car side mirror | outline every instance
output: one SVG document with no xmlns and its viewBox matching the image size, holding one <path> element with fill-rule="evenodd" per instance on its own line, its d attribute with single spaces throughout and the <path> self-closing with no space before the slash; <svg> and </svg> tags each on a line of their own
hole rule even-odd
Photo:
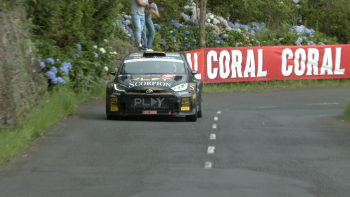
<svg viewBox="0 0 350 197">
<path fill-rule="evenodd" d="M 198 73 L 198 71 L 197 70 L 193 70 L 191 71 L 192 75 L 194 75 Z"/>
<path fill-rule="evenodd" d="M 116 71 L 112 71 L 108 74 L 110 74 L 115 76 L 116 75 Z"/>
</svg>

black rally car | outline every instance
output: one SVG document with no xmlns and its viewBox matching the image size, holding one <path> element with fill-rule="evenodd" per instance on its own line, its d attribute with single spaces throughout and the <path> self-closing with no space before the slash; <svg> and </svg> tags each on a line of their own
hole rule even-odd
<svg viewBox="0 0 350 197">
<path fill-rule="evenodd" d="M 114 81 L 107 84 L 106 99 L 106 109 L 107 119 L 114 119 L 123 116 L 135 115 L 140 116 L 157 115 L 166 116 L 185 116 L 187 121 L 196 121 L 198 117 L 202 117 L 202 80 L 194 78 L 197 71 L 191 69 L 187 62 L 184 54 L 180 53 L 150 52 L 134 53 L 127 56 L 123 61 L 118 71 L 112 71 L 111 74 L 116 76 Z"/>
</svg>

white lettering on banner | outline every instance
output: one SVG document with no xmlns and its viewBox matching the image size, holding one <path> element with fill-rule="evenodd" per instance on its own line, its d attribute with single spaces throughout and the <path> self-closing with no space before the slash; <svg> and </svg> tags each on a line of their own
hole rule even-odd
<svg viewBox="0 0 350 197">
<path fill-rule="evenodd" d="M 221 51 L 219 60 L 220 70 L 220 77 L 223 79 L 229 78 L 228 77 L 230 73 L 230 64 L 229 66 L 230 60 L 230 55 L 228 51 L 224 50 L 225 51 Z M 225 58 L 225 62 L 224 64 L 224 60 Z"/>
<path fill-rule="evenodd" d="M 305 74 L 309 76 L 312 75 L 312 70 L 314 71 L 313 73 L 314 75 L 318 75 L 318 65 L 319 57 L 319 53 L 318 49 L 314 48 L 309 48 L 308 51 L 308 57 L 307 70 L 307 74 Z"/>
<path fill-rule="evenodd" d="M 294 61 L 295 67 L 295 73 L 297 76 L 301 76 L 305 73 L 306 65 L 305 66 L 306 58 L 306 53 L 304 49 L 297 49 L 295 53 L 295 57 Z M 301 57 L 301 62 L 300 59 L 300 55 Z M 300 60 L 300 65 L 299 63 Z"/>
<path fill-rule="evenodd" d="M 199 73 L 198 66 L 198 53 L 194 53 L 194 67 L 192 63 L 191 53 L 187 53 L 186 55 L 187 61 L 189 64 L 192 70 L 197 70 Z M 197 74 L 195 75 L 196 79 L 201 79 L 201 74 Z"/>
<path fill-rule="evenodd" d="M 242 71 L 242 52 L 239 50 L 233 50 L 231 51 L 232 55 L 232 62 L 231 66 L 232 74 L 231 78 L 237 78 L 236 72 L 236 68 L 237 70 L 238 77 L 243 78 Z"/>
<path fill-rule="evenodd" d="M 251 75 L 251 77 L 256 77 L 255 74 L 255 63 L 254 54 L 253 50 L 247 50 L 247 57 L 246 66 L 244 72 L 244 76 L 245 78 L 249 77 L 249 72 Z"/>
<path fill-rule="evenodd" d="M 258 49 L 258 70 L 257 77 L 266 77 L 267 75 L 267 71 L 263 71 L 262 68 L 263 70 L 263 49 Z"/>
<path fill-rule="evenodd" d="M 231 59 L 230 54 L 227 50 L 220 51 L 219 64 L 219 72 L 221 79 L 227 79 L 232 71 L 231 78 L 243 78 L 242 71 L 243 71 L 242 66 L 242 52 L 239 50 L 231 50 L 232 61 L 231 66 L 231 71 L 230 68 L 230 63 Z M 258 53 L 258 67 L 256 72 L 256 66 L 254 52 L 253 50 L 247 50 L 247 57 L 246 66 L 244 70 L 244 78 L 251 77 L 267 77 L 267 71 L 263 71 L 263 50 L 259 48 Z M 213 79 L 217 78 L 218 72 L 218 68 L 213 68 L 212 65 L 213 62 L 217 62 L 217 51 L 210 51 L 207 55 L 207 71 L 209 79 Z"/>
<path fill-rule="evenodd" d="M 215 62 L 219 61 L 217 59 L 217 54 L 216 52 L 212 50 L 213 51 L 209 51 L 207 55 L 207 74 L 210 80 L 211 79 L 215 79 L 217 77 L 218 69 L 219 68 L 216 68 L 212 69 L 212 58 Z"/>
<path fill-rule="evenodd" d="M 282 74 L 285 76 L 290 76 L 293 72 L 293 66 L 294 66 L 294 71 L 295 75 L 300 76 L 304 75 L 307 68 L 306 76 L 315 75 L 333 75 L 333 66 L 334 68 L 334 75 L 345 75 L 345 68 L 341 69 L 341 58 L 342 48 L 336 48 L 336 53 L 335 66 L 333 63 L 332 48 L 325 48 L 324 53 L 323 61 L 319 73 L 318 64 L 319 66 L 320 53 L 318 49 L 314 48 L 308 48 L 308 54 L 306 59 L 306 53 L 304 48 L 300 48 L 295 51 L 295 58 L 291 49 L 288 48 L 283 50 L 282 55 Z M 287 65 L 288 59 L 294 59 L 294 65 L 289 65 Z M 307 64 L 305 64 L 306 62 L 307 60 Z"/>
<path fill-rule="evenodd" d="M 344 75 L 345 71 L 345 69 L 340 69 L 341 63 L 341 58 L 342 48 L 336 48 L 336 63 L 334 73 L 336 75 Z"/>
<path fill-rule="evenodd" d="M 325 75 L 326 70 L 328 74 L 329 75 L 333 75 L 332 66 L 333 66 L 332 53 L 332 49 L 330 48 L 325 48 L 325 52 L 323 62 L 321 69 L 320 75 Z"/>
<path fill-rule="evenodd" d="M 293 54 L 292 50 L 287 48 L 288 49 L 284 49 L 282 53 L 282 74 L 285 76 L 290 76 L 292 74 L 293 70 L 293 66 L 292 65 L 288 65 L 287 67 L 287 58 L 289 59 L 293 59 Z M 287 68 L 288 66 L 288 70 Z"/>
</svg>

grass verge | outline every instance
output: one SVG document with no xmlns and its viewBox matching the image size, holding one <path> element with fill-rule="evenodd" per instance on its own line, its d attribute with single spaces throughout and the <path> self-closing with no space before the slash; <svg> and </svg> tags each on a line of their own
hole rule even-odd
<svg viewBox="0 0 350 197">
<path fill-rule="evenodd" d="M 67 88 L 61 88 L 56 91 L 51 92 L 37 107 L 35 107 L 27 118 L 14 129 L 5 129 L 0 132 L 0 165 L 18 155 L 26 148 L 32 140 L 45 134 L 46 129 L 58 122 L 68 115 L 74 114 L 77 105 L 84 101 L 92 99 L 102 99 L 105 95 L 105 84 L 94 85 L 90 90 L 85 89 L 79 92 L 75 92 Z"/>
</svg>

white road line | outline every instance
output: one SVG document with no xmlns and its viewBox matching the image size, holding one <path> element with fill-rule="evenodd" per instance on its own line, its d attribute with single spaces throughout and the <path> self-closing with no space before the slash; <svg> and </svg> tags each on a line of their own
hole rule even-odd
<svg viewBox="0 0 350 197">
<path fill-rule="evenodd" d="M 217 128 L 217 124 L 213 124 L 212 128 L 215 129 Z"/>
<path fill-rule="evenodd" d="M 218 117 L 216 115 L 214 118 L 214 121 L 217 121 L 218 119 Z"/>
<path fill-rule="evenodd" d="M 338 105 L 340 104 L 335 102 L 333 103 L 319 103 L 305 104 L 308 105 Z"/>
<path fill-rule="evenodd" d="M 217 114 L 221 114 L 222 112 L 223 111 L 218 111 Z"/>
<path fill-rule="evenodd" d="M 258 109 L 265 109 L 272 108 L 276 108 L 276 106 L 261 106 L 263 107 L 258 107 Z"/>
<path fill-rule="evenodd" d="M 210 134 L 210 140 L 216 140 L 216 134 Z"/>
<path fill-rule="evenodd" d="M 212 168 L 213 164 L 212 162 L 208 161 L 206 161 L 204 167 L 205 169 L 209 169 Z"/>
<path fill-rule="evenodd" d="M 209 146 L 207 152 L 209 154 L 214 154 L 215 148 L 215 146 Z"/>
</svg>

